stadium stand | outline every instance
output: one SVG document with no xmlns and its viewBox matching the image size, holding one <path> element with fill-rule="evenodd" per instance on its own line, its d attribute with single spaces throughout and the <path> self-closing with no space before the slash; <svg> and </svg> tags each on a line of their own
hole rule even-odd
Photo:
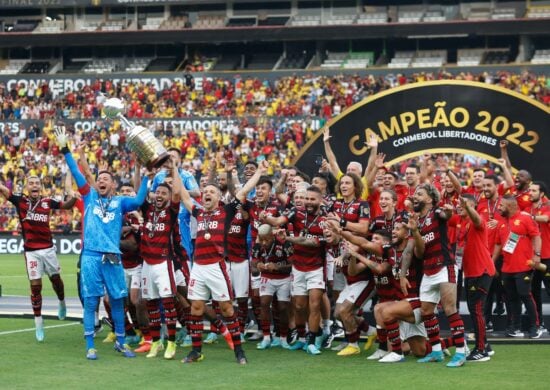
<svg viewBox="0 0 550 390">
<path fill-rule="evenodd" d="M 539 49 L 541 50 L 536 50 L 533 57 L 532 56 L 531 63 L 534 64 L 550 64 L 550 49 Z"/>
<path fill-rule="evenodd" d="M 388 22 L 388 17 L 387 12 L 383 11 L 384 12 L 367 12 L 359 14 L 356 21 L 356 24 L 384 24 Z"/>
<path fill-rule="evenodd" d="M 6 75 L 15 74 L 19 73 L 25 66 L 29 61 L 29 60 L 10 59 L 7 63 L 5 67 L 2 69 L 0 69 L 0 74 Z"/>
<path fill-rule="evenodd" d="M 63 20 L 52 20 L 45 19 L 40 22 L 38 26 L 33 32 L 34 33 L 47 34 L 53 34 L 60 33 L 64 31 L 64 24 L 65 24 Z"/>
<path fill-rule="evenodd" d="M 459 49 L 457 55 L 457 66 L 477 66 L 482 62 L 485 51 L 485 49 Z"/>
</svg>

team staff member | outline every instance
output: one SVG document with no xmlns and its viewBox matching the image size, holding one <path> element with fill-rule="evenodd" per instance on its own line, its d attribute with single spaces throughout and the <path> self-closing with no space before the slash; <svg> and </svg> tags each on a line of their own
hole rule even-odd
<svg viewBox="0 0 550 390">
<path fill-rule="evenodd" d="M 465 194 L 460 197 L 460 210 L 459 224 L 457 224 L 457 237 L 456 262 L 461 257 L 464 274 L 468 308 L 472 318 L 476 341 L 476 345 L 467 358 L 467 361 L 478 362 L 489 361 L 490 357 L 485 347 L 487 343 L 484 313 L 484 307 L 489 289 L 496 270 L 487 245 L 487 228 L 485 220 L 475 211 L 475 196 L 471 194 Z"/>
<path fill-rule="evenodd" d="M 148 179 L 143 181 L 136 197 L 114 196 L 115 182 L 113 175 L 107 171 L 99 171 L 95 187 L 90 186 L 80 171 L 68 147 L 68 138 L 63 127 L 57 127 L 55 131 L 56 140 L 75 180 L 84 201 L 83 240 L 85 244 L 81 259 L 81 287 L 84 304 L 84 330 L 87 352 L 86 357 L 91 360 L 97 360 L 97 353 L 94 343 L 94 316 L 100 297 L 104 295 L 105 289 L 109 295 L 117 340 L 114 347 L 116 351 L 120 352 L 127 357 L 136 357 L 125 343 L 124 300 L 128 293 L 125 282 L 123 269 L 120 258 L 120 240 L 124 215 L 128 212 L 135 210 L 144 202 L 147 191 Z"/>
<path fill-rule="evenodd" d="M 24 255 L 26 263 L 27 274 L 30 282 L 31 300 L 35 322 L 35 334 L 37 341 L 42 342 L 44 338 L 43 318 L 41 314 L 42 306 L 42 277 L 44 273 L 49 277 L 53 288 L 59 300 L 58 319 L 63 320 L 66 315 L 66 306 L 64 298 L 64 285 L 60 275 L 60 267 L 55 248 L 49 223 L 52 209 L 71 209 L 77 199 L 73 197 L 67 203 L 59 202 L 51 198 L 41 196 L 42 188 L 42 182 L 38 176 L 28 176 L 26 188 L 28 195 L 15 195 L 4 185 L 0 184 L 0 193 L 15 206 L 22 230 L 24 245 Z"/>
<path fill-rule="evenodd" d="M 525 305 L 529 319 L 529 338 L 539 338 L 542 332 L 539 328 L 539 321 L 533 297 L 531 293 L 532 268 L 528 263 L 532 261 L 535 264 L 540 262 L 541 248 L 541 238 L 537 224 L 528 213 L 520 212 L 517 199 L 513 194 L 506 194 L 503 198 L 499 207 L 499 213 L 507 219 L 500 227 L 493 255 L 493 261 L 502 253 L 503 257 L 502 277 L 506 293 L 509 300 L 511 309 L 512 325 L 507 331 L 507 335 L 511 337 L 523 337 L 521 330 L 521 302 Z"/>
</svg>

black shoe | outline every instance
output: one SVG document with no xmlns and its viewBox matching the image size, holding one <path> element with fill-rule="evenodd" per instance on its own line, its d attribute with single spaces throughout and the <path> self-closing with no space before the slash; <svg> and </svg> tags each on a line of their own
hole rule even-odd
<svg viewBox="0 0 550 390">
<path fill-rule="evenodd" d="M 240 350 L 239 350 L 235 352 L 236 358 L 237 363 L 241 365 L 246 365 L 248 362 L 244 352 L 241 348 Z"/>
<path fill-rule="evenodd" d="M 193 350 L 189 352 L 189 353 L 182 361 L 182 363 L 190 363 L 199 362 L 203 360 L 204 360 L 204 355 L 197 351 Z"/>
<path fill-rule="evenodd" d="M 298 339 L 298 335 L 296 327 L 291 329 L 290 328 L 287 337 L 287 343 L 290 344 L 294 344 Z"/>
<path fill-rule="evenodd" d="M 498 303 L 495 308 L 493 312 L 494 315 L 503 315 L 505 312 L 505 308 L 503 303 Z"/>
<path fill-rule="evenodd" d="M 542 331 L 539 327 L 534 327 L 530 329 L 529 334 L 529 338 L 532 339 L 536 339 L 540 338 L 543 332 Z"/>
<path fill-rule="evenodd" d="M 322 345 L 322 348 L 325 349 L 330 349 L 332 345 L 332 343 L 335 337 L 335 335 L 331 332 L 328 336 L 324 341 Z"/>
<path fill-rule="evenodd" d="M 486 324 L 486 332 L 493 332 L 494 330 L 494 326 L 492 322 L 493 321 L 488 321 Z"/>
<path fill-rule="evenodd" d="M 512 337 L 517 338 L 526 336 L 524 334 L 524 333 L 519 330 L 516 329 L 512 330 L 511 329 L 507 331 L 506 334 L 508 337 Z"/>
<path fill-rule="evenodd" d="M 495 355 L 495 351 L 494 351 L 489 343 L 488 342 L 485 346 L 485 350 L 489 356 L 493 356 Z"/>
<path fill-rule="evenodd" d="M 469 362 L 483 362 L 491 360 L 489 354 L 485 351 L 479 351 L 475 349 L 471 351 L 471 353 L 465 359 Z"/>
<path fill-rule="evenodd" d="M 110 319 L 109 317 L 103 317 L 101 321 L 102 321 L 102 323 L 106 325 L 114 331 L 114 325 Z"/>
</svg>

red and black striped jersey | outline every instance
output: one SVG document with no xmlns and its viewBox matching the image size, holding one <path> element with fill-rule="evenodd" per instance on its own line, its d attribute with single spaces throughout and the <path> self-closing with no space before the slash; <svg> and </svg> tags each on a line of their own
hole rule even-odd
<svg viewBox="0 0 550 390">
<path fill-rule="evenodd" d="M 251 229 L 252 244 L 256 241 L 258 229 L 261 226 L 262 222 L 260 222 L 259 216 L 261 212 L 265 212 L 268 216 L 279 217 L 282 212 L 282 207 L 279 201 L 272 198 L 270 198 L 266 204 L 262 206 L 257 203 L 256 200 L 249 200 L 246 202 L 246 206 L 245 210 L 248 210 Z"/>
<path fill-rule="evenodd" d="M 423 272 L 427 275 L 433 275 L 440 271 L 443 267 L 454 264 L 454 258 L 451 252 L 448 237 L 446 220 L 440 217 L 440 210 L 431 209 L 424 218 L 419 218 L 419 225 L 420 233 L 425 243 L 425 248 L 423 260 Z"/>
<path fill-rule="evenodd" d="M 285 215 L 288 223 L 292 225 L 293 231 L 295 236 L 304 236 L 310 239 L 314 239 L 318 242 L 319 246 L 315 247 L 310 247 L 294 244 L 294 252 L 291 258 L 294 267 L 298 270 L 304 272 L 315 270 L 319 268 L 324 267 L 326 258 L 325 242 L 323 230 L 325 225 L 326 214 L 321 207 L 316 215 L 308 214 L 305 209 L 291 208 Z"/>
<path fill-rule="evenodd" d="M 391 219 L 386 219 L 386 216 L 383 214 L 376 217 L 371 223 L 369 227 L 369 233 L 373 233 L 378 230 L 385 230 L 391 233 L 393 230 L 395 223 L 404 221 L 408 219 L 406 211 L 396 211 Z"/>
<path fill-rule="evenodd" d="M 51 212 L 51 210 L 60 209 L 62 203 L 50 198 L 40 198 L 34 201 L 23 195 L 18 195 L 10 194 L 8 199 L 16 208 L 21 225 L 24 242 L 24 250 L 30 251 L 49 248 L 53 246 L 53 238 L 49 224 Z"/>
<path fill-rule="evenodd" d="M 341 218 L 349 222 L 354 222 L 354 223 L 366 221 L 368 222 L 370 218 L 370 210 L 368 202 L 360 200 L 355 199 L 349 202 L 346 202 L 342 199 L 338 199 L 329 207 L 329 212 L 334 212 Z"/>
<path fill-rule="evenodd" d="M 386 254 L 382 257 L 371 256 L 371 259 L 379 264 L 388 263 L 391 268 L 387 273 L 373 276 L 375 281 L 377 294 L 381 303 L 401 300 L 405 297 L 401 290 L 399 280 L 394 275 L 393 271 L 396 264 L 395 258 L 391 252 L 384 253 Z"/>
<path fill-rule="evenodd" d="M 230 223 L 229 230 L 227 234 L 227 260 L 231 262 L 240 263 L 248 260 L 247 234 L 248 232 L 249 222 L 248 211 L 245 209 L 243 214 L 243 207 L 247 207 L 247 205 L 238 204 L 237 209 Z"/>
<path fill-rule="evenodd" d="M 399 276 L 402 260 L 403 250 L 398 250 L 394 247 L 384 248 L 384 258 L 391 258 L 392 274 L 395 281 L 394 287 L 398 290 L 396 294 L 401 297 L 400 299 L 406 298 L 410 299 L 419 297 L 419 289 L 422 277 L 422 262 L 413 255 L 411 263 L 406 275 L 410 285 L 407 296 L 403 297 L 400 285 Z"/>
<path fill-rule="evenodd" d="M 177 217 L 179 210 L 179 203 L 173 203 L 161 210 L 157 210 L 153 203 L 145 201 L 141 208 L 144 220 L 141 234 L 140 253 L 144 261 L 149 264 L 159 264 L 171 259 L 173 256 L 173 235 L 175 231 L 177 222 Z"/>
<path fill-rule="evenodd" d="M 121 257 L 123 268 L 127 269 L 134 268 L 142 264 L 143 260 L 140 255 L 140 251 L 139 249 L 141 236 L 140 238 L 139 230 L 135 231 L 132 227 L 132 225 L 140 225 L 139 219 L 135 215 L 128 213 L 124 217 L 121 241 L 133 241 L 136 245 L 136 250 L 123 250 L 121 246 Z"/>
<path fill-rule="evenodd" d="M 252 250 L 252 257 L 253 261 L 266 264 L 269 263 L 273 263 L 279 266 L 286 266 L 290 265 L 290 258 L 293 252 L 293 247 L 291 243 L 287 242 L 281 242 L 275 239 L 269 248 L 263 248 L 259 243 L 255 244 Z M 262 271 L 260 276 L 270 279 L 282 279 L 288 277 L 291 271 L 290 267 L 286 267 L 287 271 L 273 272 Z"/>
<path fill-rule="evenodd" d="M 236 199 L 226 205 L 220 205 L 212 211 L 208 211 L 193 205 L 192 214 L 197 220 L 197 234 L 194 255 L 194 262 L 201 265 L 214 264 L 224 260 L 226 253 L 227 235 L 230 224 L 238 207 L 241 203 Z"/>
<path fill-rule="evenodd" d="M 369 268 L 364 269 L 363 271 L 358 274 L 353 276 L 349 274 L 349 264 L 350 260 L 349 256 L 344 256 L 341 270 L 344 275 L 346 279 L 347 284 L 350 285 L 362 281 L 373 281 L 373 274 Z M 341 252 L 340 247 L 336 250 L 334 245 L 333 248 L 333 253 L 339 255 L 334 258 L 339 256 Z"/>
</svg>

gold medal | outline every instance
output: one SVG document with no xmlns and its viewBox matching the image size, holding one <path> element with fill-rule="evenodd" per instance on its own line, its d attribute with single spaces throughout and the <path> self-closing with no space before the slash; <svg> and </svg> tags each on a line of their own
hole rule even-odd
<svg viewBox="0 0 550 390">
<path fill-rule="evenodd" d="M 211 238 L 211 234 L 208 232 L 207 231 L 204 235 L 205 240 L 210 240 Z"/>
</svg>

